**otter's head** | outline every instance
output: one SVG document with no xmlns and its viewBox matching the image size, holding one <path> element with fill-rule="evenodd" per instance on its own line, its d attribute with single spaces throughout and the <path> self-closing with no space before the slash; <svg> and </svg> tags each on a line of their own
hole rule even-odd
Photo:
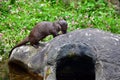
<svg viewBox="0 0 120 80">
<path fill-rule="evenodd" d="M 64 34 L 67 33 L 68 24 L 67 23 L 65 20 L 59 20 L 58 23 L 60 24 L 62 33 Z"/>
</svg>

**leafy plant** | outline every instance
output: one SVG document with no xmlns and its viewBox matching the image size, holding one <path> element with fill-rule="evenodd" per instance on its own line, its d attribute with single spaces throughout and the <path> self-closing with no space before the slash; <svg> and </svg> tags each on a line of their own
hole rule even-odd
<svg viewBox="0 0 120 80">
<path fill-rule="evenodd" d="M 120 33 L 120 17 L 111 6 L 110 8 L 104 0 L 96 0 L 98 1 L 92 0 L 82 0 L 76 3 L 74 1 L 67 4 L 64 3 L 60 0 L 50 0 L 46 1 L 42 0 L 16 0 L 14 4 L 10 4 L 10 1 L 6 0 L 3 0 L 1 4 L 2 5 L 0 8 L 0 33 L 4 34 L 3 35 L 2 40 L 0 40 L 0 55 L 7 54 L 8 54 L 12 47 L 19 42 L 28 35 L 30 31 L 34 26 L 37 23 L 43 21 L 52 21 L 50 22 L 57 20 L 61 18 L 65 18 L 67 20 L 69 27 L 68 32 L 78 29 L 89 28 L 98 28 L 103 30 L 108 31 L 115 33 Z M 43 41 L 48 41 L 52 39 L 52 36 L 48 37 Z M 57 2 L 58 1 L 60 2 Z"/>
</svg>

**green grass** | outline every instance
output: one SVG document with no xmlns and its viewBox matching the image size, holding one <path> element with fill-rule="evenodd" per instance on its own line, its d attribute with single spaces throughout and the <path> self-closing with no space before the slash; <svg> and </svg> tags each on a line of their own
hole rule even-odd
<svg viewBox="0 0 120 80">
<path fill-rule="evenodd" d="M 3 35 L 2 39 L 0 39 L 0 55 L 4 55 L 5 54 L 7 58 L 7 56 L 12 47 L 19 42 L 28 35 L 30 31 L 34 26 L 37 23 L 43 21 L 53 21 L 57 20 L 61 18 L 66 18 L 67 21 L 69 25 L 69 29 L 68 30 L 69 32 L 73 30 L 75 30 L 79 28 L 81 29 L 86 28 L 96 28 L 100 29 L 114 33 L 120 33 L 120 15 L 117 14 L 113 8 L 108 7 L 107 3 L 102 0 L 98 0 L 96 3 L 95 0 L 83 0 L 80 2 L 78 2 L 78 6 L 76 8 L 75 6 L 73 2 L 72 1 L 69 5 L 65 5 L 65 4 L 60 2 L 58 3 L 54 2 L 56 0 L 53 0 L 53 2 L 50 1 L 42 2 L 44 1 L 36 0 L 16 0 L 15 4 L 10 5 L 10 1 L 4 0 L 0 3 L 3 6 L 0 6 L 0 33 L 4 34 Z M 51 37 L 49 37 L 44 40 L 47 41 L 51 39 Z"/>
</svg>

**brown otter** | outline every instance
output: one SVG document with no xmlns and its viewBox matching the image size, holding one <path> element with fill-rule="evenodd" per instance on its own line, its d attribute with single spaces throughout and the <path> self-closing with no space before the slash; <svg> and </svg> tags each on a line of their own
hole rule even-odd
<svg viewBox="0 0 120 80">
<path fill-rule="evenodd" d="M 39 41 L 43 39 L 47 36 L 49 35 L 53 35 L 53 37 L 55 37 L 59 35 L 58 33 L 61 31 L 63 35 L 64 34 L 67 33 L 67 27 L 68 25 L 66 21 L 64 20 L 58 20 L 60 21 L 50 22 L 46 22 L 48 21 L 41 22 L 35 25 L 35 26 L 30 33 L 28 37 L 27 37 L 18 44 L 12 48 L 12 49 L 10 52 L 9 56 L 10 56 L 12 51 L 13 51 L 13 49 L 15 49 L 17 47 L 24 45 L 29 42 L 30 42 L 30 45 L 35 46 L 33 47 L 38 48 L 39 42 Z"/>
</svg>

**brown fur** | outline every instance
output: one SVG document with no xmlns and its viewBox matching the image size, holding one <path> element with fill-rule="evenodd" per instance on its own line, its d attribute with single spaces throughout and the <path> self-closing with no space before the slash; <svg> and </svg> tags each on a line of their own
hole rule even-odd
<svg viewBox="0 0 120 80">
<path fill-rule="evenodd" d="M 60 21 L 52 22 L 46 22 L 48 21 L 41 22 L 35 25 L 35 26 L 30 33 L 28 37 L 27 37 L 14 47 L 13 47 L 10 53 L 9 55 L 10 57 L 11 53 L 13 50 L 14 49 L 17 47 L 24 45 L 29 42 L 30 42 L 30 45 L 35 46 L 33 47 L 38 48 L 39 42 L 39 41 L 43 39 L 47 36 L 49 35 L 53 35 L 53 37 L 55 37 L 59 35 L 59 33 L 58 35 L 59 31 L 61 31 L 63 35 L 64 34 L 67 32 L 67 22 L 64 20 L 58 20 Z"/>
</svg>

